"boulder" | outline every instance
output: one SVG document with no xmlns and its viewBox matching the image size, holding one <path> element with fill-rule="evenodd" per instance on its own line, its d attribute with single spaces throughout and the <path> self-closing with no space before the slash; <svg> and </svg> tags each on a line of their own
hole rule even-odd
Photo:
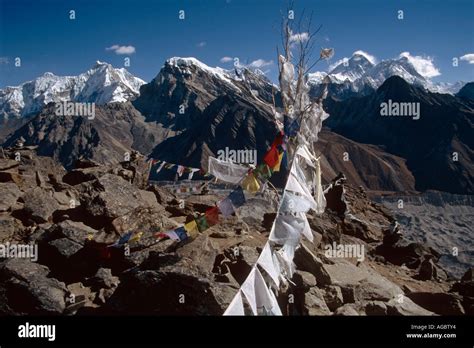
<svg viewBox="0 0 474 348">
<path fill-rule="evenodd" d="M 314 287 L 304 294 L 304 308 L 305 310 L 303 314 L 306 315 L 330 315 L 331 312 L 326 303 L 324 299 L 324 293 L 320 288 Z"/>
<path fill-rule="evenodd" d="M 387 315 L 387 307 L 385 303 L 381 301 L 370 301 L 366 303 L 365 308 L 365 313 L 370 316 L 382 316 Z"/>
<path fill-rule="evenodd" d="M 0 183 L 0 212 L 9 211 L 14 206 L 17 201 L 22 195 L 22 193 L 16 184 L 12 183 Z"/>
<path fill-rule="evenodd" d="M 414 292 L 407 294 L 407 297 L 420 306 L 430 311 L 440 315 L 464 315 L 465 313 L 462 303 L 463 298 L 459 295 L 454 293 L 441 293 L 419 292 Z"/>
<path fill-rule="evenodd" d="M 316 286 L 317 282 L 315 276 L 311 273 L 304 271 L 298 270 L 294 273 L 292 281 L 294 282 L 299 289 L 301 289 L 306 292 L 307 291 L 311 288 L 315 286 Z"/>
<path fill-rule="evenodd" d="M 345 316 L 358 316 L 360 315 L 358 311 L 356 310 L 356 306 L 353 304 L 344 304 L 344 305 L 340 307 L 335 310 L 334 315 Z"/>
<path fill-rule="evenodd" d="M 324 299 L 328 307 L 331 311 L 335 311 L 338 307 L 342 306 L 344 302 L 343 295 L 340 287 L 331 285 L 323 289 L 325 290 L 324 295 Z"/>
<path fill-rule="evenodd" d="M 54 212 L 60 208 L 59 204 L 57 202 L 54 198 L 52 192 L 48 192 L 43 189 L 44 188 L 36 187 L 26 191 L 23 197 L 24 202 L 25 200 L 24 209 L 25 213 L 33 220 L 38 223 L 42 223 L 47 222 L 52 220 L 52 216 Z"/>
<path fill-rule="evenodd" d="M 396 299 L 392 299 L 386 303 L 387 309 L 387 314 L 390 315 L 417 316 L 431 316 L 435 314 L 414 303 L 410 298 L 404 296 Z"/>
<path fill-rule="evenodd" d="M 0 243 L 4 243 L 8 241 L 16 240 L 22 238 L 21 233 L 24 229 L 20 221 L 9 215 L 5 214 L 0 214 Z"/>
<path fill-rule="evenodd" d="M 329 275 L 324 268 L 322 260 L 315 255 L 304 244 L 300 244 L 302 245 L 296 250 L 295 255 L 294 262 L 298 269 L 309 272 L 315 276 L 318 283 L 322 285 L 327 285 L 331 284 L 330 276 Z"/>
<path fill-rule="evenodd" d="M 160 208 L 153 193 L 146 191 L 139 190 L 130 183 L 118 176 L 111 174 L 106 174 L 95 180 L 84 184 L 88 197 L 81 197 L 81 202 L 85 207 L 86 211 L 95 217 L 102 217 L 111 220 L 124 215 L 139 207 L 152 207 L 158 209 Z"/>
<path fill-rule="evenodd" d="M 68 291 L 64 283 L 49 277 L 49 269 L 45 266 L 30 261 L 25 259 L 9 259 L 0 263 L 0 314 L 17 315 L 28 314 L 35 315 L 62 314 L 66 306 L 65 299 Z"/>
<path fill-rule="evenodd" d="M 112 275 L 111 269 L 105 268 L 99 268 L 94 276 L 87 280 L 87 285 L 91 286 L 94 290 L 103 289 L 113 289 L 117 287 L 120 282 L 118 277 Z"/>
</svg>

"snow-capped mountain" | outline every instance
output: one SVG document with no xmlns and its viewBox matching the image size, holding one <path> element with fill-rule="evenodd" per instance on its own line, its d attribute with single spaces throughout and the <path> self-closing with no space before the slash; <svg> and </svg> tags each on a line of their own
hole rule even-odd
<svg viewBox="0 0 474 348">
<path fill-rule="evenodd" d="M 146 82 L 129 73 L 125 68 L 118 69 L 107 63 L 97 61 L 95 65 L 88 71 L 77 76 L 57 76 L 52 73 L 48 72 L 34 80 L 26 82 L 16 87 L 7 87 L 0 90 L 0 119 L 7 118 L 25 116 L 41 111 L 44 106 L 51 102 L 69 101 L 80 102 L 92 102 L 101 105 L 113 102 L 124 102 L 138 96 L 139 88 Z"/>
<path fill-rule="evenodd" d="M 398 57 L 394 59 L 383 60 L 379 63 L 375 63 L 371 56 L 362 51 L 357 51 L 348 59 L 344 59 L 331 66 L 329 72 L 317 72 L 310 74 L 309 81 L 316 89 L 324 80 L 330 83 L 330 91 L 339 96 L 349 96 L 353 94 L 365 94 L 376 89 L 383 84 L 385 80 L 392 76 L 399 76 L 409 83 L 422 87 L 431 92 L 454 94 L 465 84 L 464 82 L 448 83 L 435 83 L 427 76 L 420 72 L 407 54 L 402 54 Z"/>
</svg>

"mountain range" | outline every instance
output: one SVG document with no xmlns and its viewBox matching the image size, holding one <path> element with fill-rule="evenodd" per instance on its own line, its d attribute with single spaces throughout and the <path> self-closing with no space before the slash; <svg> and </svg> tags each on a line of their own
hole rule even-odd
<svg viewBox="0 0 474 348">
<path fill-rule="evenodd" d="M 91 69 L 77 76 L 57 76 L 49 71 L 34 80 L 23 83 L 15 87 L 7 87 L 0 90 L 0 120 L 31 115 L 40 112 L 47 103 L 66 101 L 95 103 L 101 105 L 113 102 L 124 102 L 138 95 L 140 86 L 146 83 L 131 74 L 124 68 L 117 69 L 106 63 L 98 61 Z"/>
<path fill-rule="evenodd" d="M 317 72 L 309 74 L 309 82 L 313 88 L 313 95 L 319 95 L 322 82 L 329 82 L 329 93 L 334 96 L 342 98 L 365 95 L 370 94 L 383 84 L 385 80 L 392 76 L 399 76 L 409 83 L 423 88 L 429 91 L 433 92 L 449 94 L 454 94 L 460 90 L 465 83 L 460 81 L 455 83 L 436 83 L 418 71 L 416 67 L 407 54 L 401 54 L 398 58 L 383 60 L 377 64 L 372 57 L 362 51 L 355 51 L 351 57 L 336 63 L 335 66 L 331 66 L 329 72 Z"/>
<path fill-rule="evenodd" d="M 49 75 L 20 86 L 37 86 L 33 104 L 25 103 L 22 109 L 3 102 L 1 111 L 9 117 L 3 120 L 4 145 L 10 146 L 23 137 L 28 145 L 37 145 L 39 154 L 53 156 L 69 169 L 77 159 L 86 157 L 103 163 L 121 161 L 125 153 L 135 149 L 148 156 L 183 165 L 207 168 L 207 158 L 226 146 L 232 149 L 256 149 L 260 161 L 272 141 L 276 131 L 272 108 L 274 104 L 279 107 L 279 90 L 263 75 L 244 67 L 231 70 L 210 67 L 194 58 L 174 58 L 166 61 L 157 76 L 148 84 L 121 69 L 115 69 L 107 63 L 98 63 L 89 71 L 76 77 L 51 78 L 55 83 L 46 83 Z M 350 92 L 342 98 L 339 93 L 331 93 L 325 103 L 325 108 L 330 114 L 317 147 L 323 157 L 323 180 L 328 181 L 339 172 L 344 172 L 351 183 L 375 191 L 409 191 L 435 189 L 456 193 L 472 193 L 474 189 L 472 177 L 472 119 L 473 113 L 472 84 L 467 84 L 457 95 L 430 93 L 422 84 L 422 77 L 401 59 L 390 68 L 385 61 L 375 65 L 363 54 L 354 54 L 347 66 L 337 65 L 328 76 L 332 81 L 329 86 L 335 92 L 343 75 Z M 97 102 L 96 119 L 77 118 L 68 119 L 55 116 L 53 107 L 50 102 L 60 100 Z M 416 102 L 421 104 L 422 117 L 417 121 L 400 118 L 380 118 L 380 104 L 390 99 L 399 102 Z M 378 85 L 384 76 L 405 63 L 404 78 L 390 77 Z M 320 88 L 314 74 L 309 81 L 315 89 Z M 454 163 L 450 160 L 454 151 L 458 153 L 459 161 Z M 1 90 L 0 95 L 5 96 L 12 88 Z M 350 161 L 343 160 L 344 152 L 350 154 Z M 358 86 L 359 81 L 370 81 L 363 87 Z M 368 79 L 368 73 L 379 78 Z M 8 111 L 15 110 L 13 119 Z"/>
</svg>

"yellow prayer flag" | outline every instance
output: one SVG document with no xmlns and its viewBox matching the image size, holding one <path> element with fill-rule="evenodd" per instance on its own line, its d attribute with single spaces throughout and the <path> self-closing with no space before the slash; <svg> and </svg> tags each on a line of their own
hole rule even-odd
<svg viewBox="0 0 474 348">
<path fill-rule="evenodd" d="M 253 173 L 250 173 L 242 182 L 242 188 L 252 193 L 259 191 L 260 187 L 260 185 L 256 179 Z"/>
<path fill-rule="evenodd" d="M 285 152 L 281 152 L 279 155 L 278 161 L 276 165 L 272 168 L 273 172 L 279 172 L 280 170 L 280 168 L 282 160 L 284 153 Z"/>
<path fill-rule="evenodd" d="M 194 220 L 191 221 L 184 225 L 184 229 L 187 231 L 188 235 L 192 238 L 194 238 L 199 232 L 196 221 Z"/>
<path fill-rule="evenodd" d="M 136 241 L 140 240 L 143 234 L 143 232 L 139 232 L 135 234 L 127 241 L 129 242 Z"/>
</svg>

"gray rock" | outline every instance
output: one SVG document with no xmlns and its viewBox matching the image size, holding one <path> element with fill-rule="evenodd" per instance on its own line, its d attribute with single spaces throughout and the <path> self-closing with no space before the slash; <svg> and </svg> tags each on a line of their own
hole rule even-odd
<svg viewBox="0 0 474 348">
<path fill-rule="evenodd" d="M 324 292 L 320 289 L 314 287 L 304 294 L 304 307 L 306 315 L 330 315 L 331 312 L 326 303 L 324 299 Z"/>
<path fill-rule="evenodd" d="M 12 183 L 0 183 L 0 212 L 8 211 L 9 210 L 14 206 L 18 199 L 18 198 L 22 196 L 22 193 L 16 184 Z"/>
<path fill-rule="evenodd" d="M 387 307 L 384 302 L 380 301 L 369 301 L 365 306 L 365 311 L 367 315 L 372 316 L 380 316 L 387 315 Z"/>
<path fill-rule="evenodd" d="M 90 278 L 87 283 L 91 285 L 93 289 L 111 289 L 116 288 L 119 284 L 120 282 L 118 277 L 112 275 L 112 273 L 111 269 L 103 268 L 99 268 L 98 272 L 93 276 L 95 277 Z"/>
<path fill-rule="evenodd" d="M 93 216 L 98 217 L 104 217 L 108 219 L 114 219 L 124 215 L 139 207 L 152 207 L 158 209 L 160 207 L 156 200 L 155 195 L 150 192 L 139 190 L 130 183 L 118 176 L 111 174 L 105 174 L 96 180 L 84 184 L 89 195 L 88 199 L 83 197 L 85 209 Z"/>
<path fill-rule="evenodd" d="M 338 307 L 342 306 L 344 302 L 343 297 L 343 295 L 340 287 L 331 285 L 325 288 L 324 298 L 326 303 L 328 307 L 331 311 L 335 311 Z"/>
<path fill-rule="evenodd" d="M 420 306 L 428 310 L 440 315 L 464 315 L 465 313 L 462 303 L 463 298 L 459 295 L 454 293 L 439 293 L 417 292 L 413 292 L 407 295 L 411 300 Z"/>
<path fill-rule="evenodd" d="M 393 315 L 414 316 L 431 316 L 436 314 L 427 310 L 416 304 L 408 297 L 404 296 L 405 297 L 393 299 L 387 302 L 386 301 L 387 311 L 388 315 Z"/>
<path fill-rule="evenodd" d="M 307 291 L 311 288 L 317 285 L 317 283 L 316 279 L 314 275 L 310 273 L 305 271 L 297 270 L 293 276 L 293 281 L 296 285 L 297 287 L 302 289 L 306 292 Z"/>
<path fill-rule="evenodd" d="M 62 314 L 65 308 L 65 298 L 67 291 L 65 284 L 53 278 L 48 277 L 49 271 L 47 267 L 37 264 L 25 259 L 10 259 L 0 263 L 0 298 L 4 297 L 0 303 L 0 313 L 7 314 L 34 314 L 38 315 L 51 314 Z"/>
<path fill-rule="evenodd" d="M 295 255 L 294 262 L 298 269 L 306 271 L 312 274 L 316 277 L 317 283 L 323 285 L 327 285 L 331 284 L 331 280 L 329 275 L 325 269 L 322 260 L 315 255 L 302 243 L 301 246 L 296 250 Z"/>
<path fill-rule="evenodd" d="M 336 309 L 336 310 L 334 313 L 334 315 L 345 316 L 358 316 L 360 315 L 356 308 L 354 304 L 346 304 L 342 306 Z"/>
<path fill-rule="evenodd" d="M 59 209 L 59 205 L 53 197 L 51 192 L 48 192 L 43 189 L 39 187 L 35 187 L 35 188 L 27 190 L 24 195 L 23 198 L 25 202 L 24 209 L 27 214 L 36 222 L 41 223 L 50 221 L 54 212 Z"/>
</svg>

